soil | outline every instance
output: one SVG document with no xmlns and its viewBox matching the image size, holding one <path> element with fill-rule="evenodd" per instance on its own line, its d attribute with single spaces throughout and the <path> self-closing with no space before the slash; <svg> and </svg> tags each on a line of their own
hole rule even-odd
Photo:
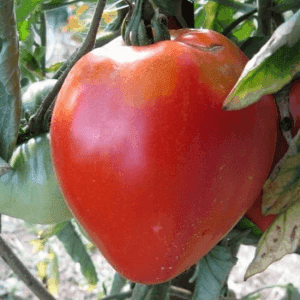
<svg viewBox="0 0 300 300">
<path fill-rule="evenodd" d="M 33 253 L 33 247 L 30 240 L 36 239 L 38 234 L 46 226 L 38 225 L 30 225 L 21 220 L 2 215 L 2 236 L 13 250 L 35 277 L 38 277 L 37 268 L 37 264 L 45 258 L 50 248 L 54 250 L 57 255 L 59 262 L 60 283 L 58 295 L 54 296 L 58 299 L 75 300 L 97 299 L 97 296 L 103 295 L 103 285 L 109 292 L 114 274 L 114 270 L 106 261 L 98 250 L 90 251 L 90 254 L 95 265 L 99 281 L 96 287 L 93 291 L 88 291 L 86 282 L 80 271 L 79 264 L 72 261 L 61 243 L 56 237 L 52 237 L 44 250 L 37 253 Z M 228 287 L 235 293 L 237 300 L 245 296 L 262 288 L 257 299 L 272 300 L 281 300 L 286 294 L 285 288 L 279 287 L 265 288 L 268 286 L 293 284 L 300 292 L 300 256 L 296 254 L 287 255 L 279 261 L 271 265 L 265 272 L 253 276 L 246 281 L 243 280 L 246 270 L 254 256 L 255 252 L 255 247 L 242 245 L 238 253 L 238 261 L 231 272 L 228 281 Z M 1 258 L 0 260 L 0 299 L 17 299 L 36 300 L 38 299 L 23 282 L 18 279 Z"/>
</svg>

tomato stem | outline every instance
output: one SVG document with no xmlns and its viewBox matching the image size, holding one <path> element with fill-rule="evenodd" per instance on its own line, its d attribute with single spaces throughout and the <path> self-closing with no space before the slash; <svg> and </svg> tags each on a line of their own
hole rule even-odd
<svg viewBox="0 0 300 300">
<path fill-rule="evenodd" d="M 168 20 L 166 16 L 160 12 L 159 8 L 153 5 L 152 1 L 144 0 L 137 0 L 135 5 L 133 11 L 129 10 L 128 14 L 124 20 L 122 27 L 122 36 L 125 44 L 129 46 L 131 45 L 138 46 L 142 46 L 152 44 L 159 41 L 166 40 L 170 40 L 170 35 L 168 29 Z"/>
</svg>

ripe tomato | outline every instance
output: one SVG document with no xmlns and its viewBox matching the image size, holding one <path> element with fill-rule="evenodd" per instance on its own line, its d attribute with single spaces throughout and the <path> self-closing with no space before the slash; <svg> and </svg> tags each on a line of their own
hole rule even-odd
<svg viewBox="0 0 300 300">
<path fill-rule="evenodd" d="M 290 92 L 290 100 L 289 105 L 290 111 L 292 115 L 294 120 L 294 124 L 296 128 L 299 128 L 300 126 L 300 79 L 296 79 L 291 85 Z"/>
<path fill-rule="evenodd" d="M 276 219 L 277 215 L 272 215 L 264 216 L 262 213 L 262 195 L 259 196 L 250 209 L 246 212 L 245 216 L 255 224 L 263 231 L 264 231 L 270 226 L 274 219 Z M 293 138 L 296 134 L 300 127 L 300 79 L 293 81 L 291 86 L 290 93 L 290 111 L 294 119 L 294 122 L 291 131 Z M 278 128 L 277 140 L 276 149 L 272 165 L 270 170 L 271 172 L 276 165 L 288 150 L 288 146 L 287 142 L 282 133 L 280 129 Z"/>
<path fill-rule="evenodd" d="M 262 205 L 262 195 L 259 195 L 259 196 L 249 210 L 246 212 L 245 217 L 251 221 L 259 228 L 263 231 L 265 231 L 271 224 L 277 216 L 278 215 L 270 215 L 266 216 L 262 214 L 262 209 L 261 211 Z"/>
<path fill-rule="evenodd" d="M 267 96 L 261 101 L 243 110 L 227 112 L 222 110 L 222 103 L 239 77 L 247 61 L 246 56 L 230 41 L 219 33 L 207 30 L 181 30 L 175 40 L 160 42 L 146 47 L 133 47 L 119 46 L 94 50 L 80 59 L 69 74 L 58 96 L 54 110 L 51 127 L 51 145 L 53 162 L 62 191 L 73 213 L 106 258 L 117 271 L 132 281 L 153 284 L 170 280 L 194 264 L 222 239 L 244 214 L 256 199 L 269 172 L 275 150 L 277 130 L 277 110 L 272 96 Z"/>
</svg>

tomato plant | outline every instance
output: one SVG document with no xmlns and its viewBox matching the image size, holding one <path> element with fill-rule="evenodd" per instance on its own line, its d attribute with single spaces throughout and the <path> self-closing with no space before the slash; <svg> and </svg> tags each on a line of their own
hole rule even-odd
<svg viewBox="0 0 300 300">
<path fill-rule="evenodd" d="M 23 117 L 25 114 L 32 115 L 33 115 L 41 104 L 47 95 L 52 89 L 57 81 L 58 80 L 52 79 L 46 79 L 48 80 L 38 81 L 33 83 L 29 85 L 29 86 L 24 93 L 22 97 Z"/>
<path fill-rule="evenodd" d="M 17 147 L 14 152 L 10 162 L 11 169 L 5 174 L 0 177 L 0 192 L 1 196 L 0 207 L 0 212 L 14 217 L 22 219 L 30 223 L 48 224 L 61 222 L 72 219 L 72 215 L 65 202 L 60 191 L 57 181 L 55 177 L 50 157 L 49 134 L 44 134 L 38 137 L 33 138 Z"/>
<path fill-rule="evenodd" d="M 108 49 L 96 49 L 81 58 L 70 72 L 58 96 L 53 113 L 50 141 L 53 161 L 60 186 L 72 212 L 113 267 L 120 273 L 133 281 L 151 284 L 167 281 L 181 273 L 196 262 L 218 243 L 246 212 L 258 196 L 269 172 L 275 150 L 277 130 L 277 111 L 273 96 L 266 96 L 263 100 L 243 110 L 229 112 L 222 110 L 222 103 L 240 75 L 247 61 L 246 56 L 230 41 L 220 34 L 209 30 L 183 30 L 177 32 L 175 39 L 143 47 L 114 46 Z"/>
</svg>

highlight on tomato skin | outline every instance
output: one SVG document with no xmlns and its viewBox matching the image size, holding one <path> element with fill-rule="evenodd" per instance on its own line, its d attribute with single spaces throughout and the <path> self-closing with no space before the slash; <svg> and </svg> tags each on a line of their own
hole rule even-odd
<svg viewBox="0 0 300 300">
<path fill-rule="evenodd" d="M 56 101 L 50 129 L 52 159 L 59 184 L 71 211 L 108 261 L 121 275 L 135 282 L 150 284 L 165 282 L 177 276 L 196 263 L 218 243 L 244 215 L 257 198 L 268 175 L 275 151 L 277 131 L 277 111 L 273 96 L 266 96 L 263 100 L 243 110 L 226 112 L 222 110 L 223 102 L 240 75 L 248 59 L 237 46 L 220 34 L 209 30 L 185 30 L 177 34 L 178 38 L 144 47 L 131 47 L 114 45 L 109 51 L 95 49 L 79 60 L 67 77 Z M 191 47 L 190 41 L 202 46 L 223 45 L 218 51 L 206 51 L 201 47 Z"/>
</svg>

